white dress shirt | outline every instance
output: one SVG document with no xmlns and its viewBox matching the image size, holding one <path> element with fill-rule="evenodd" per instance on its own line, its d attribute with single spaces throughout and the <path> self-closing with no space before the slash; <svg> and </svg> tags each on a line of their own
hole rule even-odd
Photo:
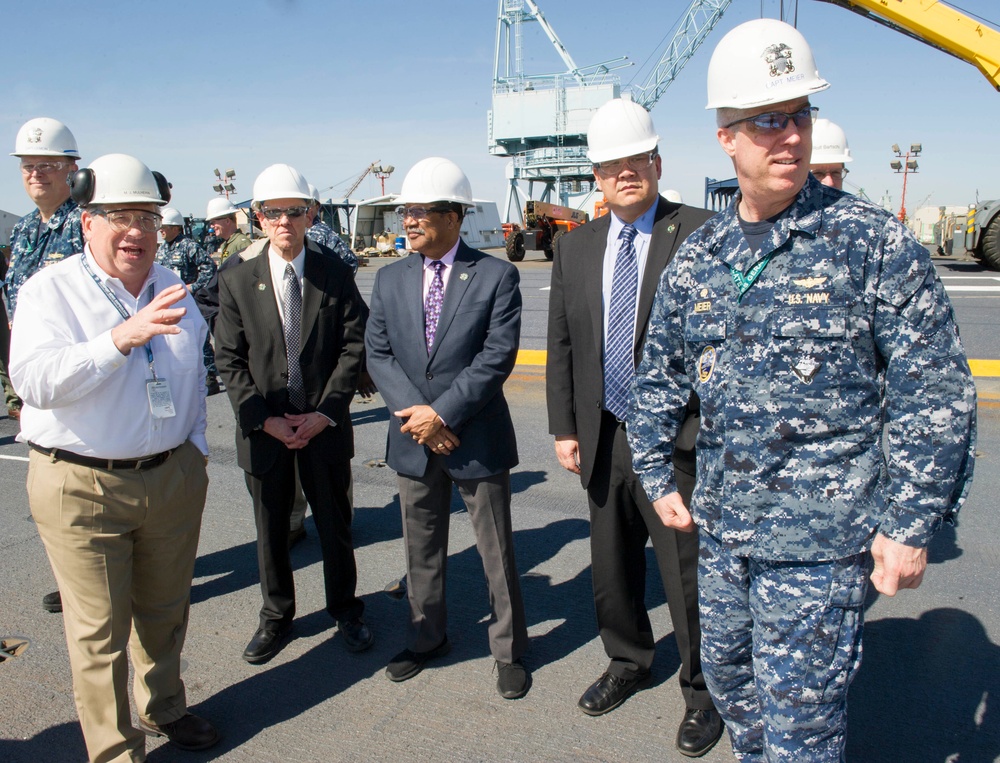
<svg viewBox="0 0 1000 763">
<path fill-rule="evenodd" d="M 153 418 L 145 384 L 151 375 L 145 350 L 140 347 L 123 356 L 111 339 L 111 330 L 124 320 L 85 268 L 81 260 L 85 256 L 94 274 L 120 301 L 131 316 L 149 302 L 150 283 L 155 293 L 182 281 L 170 271 L 154 263 L 138 298 L 132 296 L 118 279 L 107 274 L 94 259 L 87 246 L 82 256 L 70 258 L 37 272 L 20 290 L 17 315 L 12 331 L 9 373 L 23 402 L 20 439 L 48 448 L 64 449 L 81 455 L 110 459 L 142 458 L 174 448 L 189 439 L 207 456 L 206 425 L 206 378 L 202 350 L 208 329 L 190 293 L 173 306 L 188 309 L 179 323 L 180 334 L 159 335 L 150 340 L 157 377 L 168 381 L 176 415 L 169 418 Z"/>
<path fill-rule="evenodd" d="M 305 249 L 303 248 L 290 262 L 281 258 L 269 245 L 267 257 L 277 306 L 282 325 L 284 325 L 284 297 L 285 293 L 284 276 L 287 265 L 291 264 L 295 273 L 301 297 L 304 269 Z"/>
</svg>

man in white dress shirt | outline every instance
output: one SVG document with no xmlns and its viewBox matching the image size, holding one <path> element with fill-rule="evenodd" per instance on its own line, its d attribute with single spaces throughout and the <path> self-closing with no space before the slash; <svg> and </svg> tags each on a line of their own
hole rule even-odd
<svg viewBox="0 0 1000 763">
<path fill-rule="evenodd" d="M 27 484 L 29 503 L 61 591 L 76 703 L 90 760 L 103 762 L 145 761 L 145 734 L 165 736 L 181 749 L 205 749 L 219 740 L 210 722 L 188 713 L 179 660 L 188 622 L 191 583 L 207 487 L 206 380 L 202 354 L 207 328 L 184 284 L 170 270 L 154 264 L 161 208 L 170 198 L 168 182 L 132 156 L 110 153 L 72 177 L 72 194 L 84 209 L 81 222 L 87 243 L 82 254 L 46 268 L 23 285 L 12 336 L 10 374 L 23 399 L 22 436 L 31 447 Z M 129 707 L 127 645 L 131 651 L 139 729 L 132 726 Z"/>
</svg>

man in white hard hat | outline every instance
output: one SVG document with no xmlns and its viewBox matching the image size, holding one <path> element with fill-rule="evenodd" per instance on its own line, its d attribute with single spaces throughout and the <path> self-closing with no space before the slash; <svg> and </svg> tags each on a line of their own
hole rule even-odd
<svg viewBox="0 0 1000 763">
<path fill-rule="evenodd" d="M 610 661 L 605 672 L 581 697 L 578 704 L 586 715 L 602 715 L 623 703 L 634 692 L 649 685 L 656 644 L 645 604 L 647 540 L 651 539 L 667 598 L 681 662 L 679 679 L 686 708 L 675 742 L 682 755 L 700 756 L 712 748 L 722 733 L 722 723 L 705 686 L 699 655 L 700 636 L 697 595 L 698 537 L 663 526 L 634 475 L 623 422 L 635 364 L 641 353 L 653 297 L 662 272 L 685 237 L 711 216 L 709 212 L 669 201 L 657 192 L 662 166 L 655 129 L 647 110 L 630 100 L 614 99 L 598 109 L 588 128 L 588 157 L 610 213 L 575 230 L 555 243 L 550 299 L 546 380 L 549 425 L 560 465 L 580 477 L 590 505 L 593 591 L 600 637 Z M 694 485 L 694 437 L 698 425 L 696 396 L 690 405 L 689 422 L 674 458 L 688 497 Z"/>
<path fill-rule="evenodd" d="M 72 196 L 84 209 L 81 221 L 87 242 L 82 254 L 47 267 L 22 286 L 12 332 L 11 377 L 23 397 L 22 436 L 30 446 L 28 500 L 63 597 L 65 626 L 76 704 L 91 761 L 144 761 L 145 734 L 164 736 L 181 749 L 198 750 L 214 745 L 220 736 L 209 722 L 188 712 L 181 672 L 181 653 L 189 617 L 190 589 L 207 487 L 205 376 L 200 353 L 208 330 L 180 278 L 154 262 L 161 207 L 170 199 L 167 181 L 132 156 L 110 153 L 73 176 Z M 128 695 L 129 653 L 134 671 L 133 692 L 140 728 L 132 726 Z"/>
<path fill-rule="evenodd" d="M 157 263 L 171 270 L 182 279 L 193 295 L 206 288 L 218 270 L 209 254 L 184 232 L 185 221 L 180 212 L 172 207 L 164 207 L 161 211 L 163 219 L 161 230 L 163 241 L 157 251 Z M 222 389 L 219 382 L 211 340 L 207 338 L 203 350 L 203 359 L 207 374 L 207 394 L 210 396 L 221 393 Z"/>
<path fill-rule="evenodd" d="M 226 197 L 219 196 L 211 199 L 207 204 L 206 219 L 216 236 L 224 242 L 217 253 L 220 264 L 226 261 L 230 256 L 243 250 L 251 244 L 251 239 L 238 228 L 236 219 L 237 209 Z"/>
<path fill-rule="evenodd" d="M 322 551 L 327 611 L 337 622 L 342 643 L 352 653 L 368 649 L 375 639 L 363 618 L 364 604 L 356 595 L 357 574 L 351 530 L 351 507 L 348 494 L 354 440 L 349 410 L 363 357 L 364 305 L 349 267 L 304 237 L 312 200 L 304 176 L 286 164 L 274 164 L 262 171 L 253 184 L 253 205 L 268 242 L 261 255 L 222 272 L 219 295 L 220 311 L 216 328 L 217 362 L 237 419 L 237 457 L 252 497 L 257 530 L 257 551 L 263 601 L 258 627 L 242 655 L 249 664 L 264 664 L 282 649 L 291 633 L 295 610 L 294 584 L 289 554 L 289 520 L 294 498 L 296 466 L 315 521 Z"/>
<path fill-rule="evenodd" d="M 466 209 L 473 204 L 470 183 L 462 170 L 449 160 L 435 156 L 418 162 L 404 178 L 398 211 L 413 254 L 378 271 L 374 285 L 366 341 L 368 368 L 391 413 L 386 462 L 396 471 L 404 532 L 410 617 L 406 633 L 406 648 L 391 660 L 385 673 L 392 682 L 406 681 L 420 673 L 426 663 L 449 652 L 445 593 L 447 552 L 452 489 L 455 485 L 467 507 L 486 575 L 493 618 L 488 627 L 490 649 L 498 669 L 497 690 L 504 699 L 518 699 L 528 692 L 530 680 L 521 658 L 529 643 L 512 539 L 510 470 L 518 461 L 515 433 L 502 386 L 514 367 L 518 347 L 521 309 L 518 271 L 510 264 L 468 247 L 461 239 L 460 227 Z"/>
<path fill-rule="evenodd" d="M 81 209 L 71 197 L 68 180 L 77 169 L 80 156 L 75 137 L 62 122 L 48 117 L 41 117 L 30 120 L 21 126 L 15 139 L 15 151 L 10 155 L 18 157 L 25 190 L 37 208 L 17 222 L 13 228 L 10 241 L 10 260 L 4 284 L 9 310 L 0 317 L 0 343 L 9 348 L 9 322 L 14 317 L 19 289 L 23 283 L 40 269 L 81 251 L 84 244 L 80 221 Z M 16 419 L 20 418 L 21 402 L 4 369 L 2 376 L 8 415 Z M 43 609 L 55 613 L 63 611 L 59 591 L 43 596 Z M 6 365 L 7 354 L 6 350 L 0 360 Z"/>
<path fill-rule="evenodd" d="M 860 664 L 863 614 L 868 578 L 886 596 L 920 585 L 927 563 L 926 545 L 942 524 L 953 522 L 972 482 L 975 435 L 975 389 L 947 295 L 925 249 L 891 214 L 850 194 L 822 185 L 809 173 L 814 113 L 810 97 L 830 86 L 819 75 L 809 44 L 795 28 L 773 19 L 740 24 L 719 42 L 708 68 L 708 108 L 716 109 L 718 142 L 734 163 L 739 189 L 728 208 L 696 231 L 679 249 L 658 290 L 627 422 L 635 469 L 663 522 L 680 530 L 698 529 L 702 662 L 709 690 L 726 723 L 737 759 L 748 761 L 844 761 L 848 690 Z M 701 398 L 697 485 L 690 502 L 679 495 L 670 455 L 692 391 Z"/>
<path fill-rule="evenodd" d="M 813 124 L 812 135 L 812 152 L 810 162 L 810 171 L 822 184 L 839 190 L 843 189 L 844 178 L 848 173 L 845 163 L 853 160 L 844 130 L 838 125 L 825 118 L 817 118 Z"/>
</svg>

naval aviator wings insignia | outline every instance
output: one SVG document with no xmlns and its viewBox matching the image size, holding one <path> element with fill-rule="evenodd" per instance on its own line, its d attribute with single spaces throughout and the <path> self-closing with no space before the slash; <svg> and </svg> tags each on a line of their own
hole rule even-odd
<svg viewBox="0 0 1000 763">
<path fill-rule="evenodd" d="M 828 280 L 828 276 L 812 276 L 810 277 L 792 280 L 794 284 L 803 288 L 808 289 L 815 288 L 823 285 Z"/>
</svg>

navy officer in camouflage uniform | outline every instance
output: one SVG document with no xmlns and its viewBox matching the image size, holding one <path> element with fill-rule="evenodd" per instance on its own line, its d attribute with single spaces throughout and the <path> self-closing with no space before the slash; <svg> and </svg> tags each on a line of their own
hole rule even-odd
<svg viewBox="0 0 1000 763">
<path fill-rule="evenodd" d="M 42 117 L 29 120 L 18 131 L 12 156 L 19 157 L 25 190 L 37 208 L 19 220 L 13 228 L 10 241 L 11 259 L 4 283 L 9 309 L 1 330 L 9 335 L 9 321 L 13 321 L 18 291 L 25 281 L 40 269 L 83 250 L 83 238 L 80 220 L 82 211 L 70 197 L 69 177 L 78 170 L 77 161 L 80 157 L 75 138 L 64 124 L 52 118 Z M 6 402 L 11 418 L 19 418 L 21 402 L 6 378 L 4 378 Z M 4 377 L 7 359 L 3 357 Z"/>
<path fill-rule="evenodd" d="M 163 217 L 161 228 L 163 239 L 156 253 L 156 263 L 165 267 L 174 272 L 184 283 L 193 295 L 207 286 L 217 271 L 217 267 L 208 253 L 184 232 L 184 218 L 178 210 L 170 207 L 164 207 L 161 212 Z M 205 340 L 203 351 L 203 360 L 207 373 L 207 395 L 219 394 L 222 390 L 218 377 L 213 348 L 210 337 Z"/>
<path fill-rule="evenodd" d="M 948 299 L 925 248 L 888 212 L 809 177 L 813 113 L 808 96 L 829 86 L 818 74 L 808 44 L 794 28 L 773 19 L 739 25 L 720 42 L 709 65 L 709 107 L 717 110 L 718 140 L 735 165 L 740 190 L 729 207 L 689 237 L 661 278 L 626 426 L 637 472 L 663 523 L 683 531 L 699 527 L 699 584 L 703 668 L 709 690 L 725 721 L 737 759 L 745 761 L 843 761 L 848 688 L 860 664 L 863 605 L 869 579 L 884 595 L 921 585 L 929 540 L 945 522 L 953 522 L 971 484 L 975 434 L 975 389 Z M 670 452 L 692 390 L 702 399 L 696 486 L 689 510 L 676 491 Z"/>
<path fill-rule="evenodd" d="M 306 231 L 307 238 L 332 250 L 347 264 L 351 267 L 356 276 L 359 265 L 357 257 L 332 227 L 323 221 L 320 215 L 320 200 L 318 188 L 310 183 L 308 186 L 313 198 L 313 204 L 310 212 L 313 221 L 311 225 Z"/>
</svg>

